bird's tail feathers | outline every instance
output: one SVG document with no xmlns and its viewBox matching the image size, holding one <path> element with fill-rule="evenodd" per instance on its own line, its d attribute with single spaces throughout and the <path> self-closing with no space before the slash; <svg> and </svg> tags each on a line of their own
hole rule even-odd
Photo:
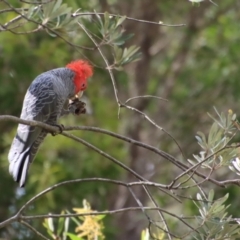
<svg viewBox="0 0 240 240">
<path fill-rule="evenodd" d="M 20 153 L 15 153 L 15 159 L 13 159 L 10 163 L 9 167 L 9 171 L 15 181 L 18 182 L 20 187 L 24 187 L 26 181 L 29 165 L 31 161 L 30 156 L 31 158 L 30 151 L 31 148 L 27 148 L 24 152 Z"/>
</svg>

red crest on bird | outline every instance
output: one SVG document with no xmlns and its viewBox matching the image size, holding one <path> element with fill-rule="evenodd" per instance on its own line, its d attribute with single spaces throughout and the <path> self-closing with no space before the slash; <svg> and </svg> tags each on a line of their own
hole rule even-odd
<svg viewBox="0 0 240 240">
<path fill-rule="evenodd" d="M 74 81 L 76 94 L 80 91 L 84 91 L 87 87 L 87 79 L 93 75 L 93 68 L 87 61 L 83 60 L 75 60 L 65 66 L 69 69 L 76 73 L 75 74 Z"/>
</svg>

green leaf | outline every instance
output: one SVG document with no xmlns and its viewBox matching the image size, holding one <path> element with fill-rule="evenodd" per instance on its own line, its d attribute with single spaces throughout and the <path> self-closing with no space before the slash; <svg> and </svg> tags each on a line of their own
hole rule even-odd
<svg viewBox="0 0 240 240">
<path fill-rule="evenodd" d="M 83 238 L 79 237 L 76 235 L 68 232 L 68 233 L 65 234 L 72 240 L 85 240 Z"/>
<path fill-rule="evenodd" d="M 73 222 L 75 222 L 75 223 L 77 226 L 82 224 L 81 223 L 76 217 L 70 217 Z M 69 214 L 70 214 L 72 213 L 67 210 L 65 211 Z"/>
<path fill-rule="evenodd" d="M 107 216 L 105 215 L 96 215 L 95 217 L 98 221 L 101 220 Z"/>
<path fill-rule="evenodd" d="M 60 9 L 61 3 L 62 5 L 62 0 L 57 0 L 55 3 L 54 7 L 53 8 L 52 12 L 55 12 L 59 7 Z M 53 2 L 54 2 L 54 1 L 53 0 Z"/>
<path fill-rule="evenodd" d="M 201 194 L 197 193 L 196 198 L 197 196 L 197 200 L 202 201 L 203 200 Z"/>
<path fill-rule="evenodd" d="M 149 231 L 147 228 L 145 231 L 144 229 L 141 233 L 141 240 L 150 240 L 150 236 Z"/>
<path fill-rule="evenodd" d="M 99 25 L 100 23 L 99 30 L 102 35 L 104 34 L 101 32 L 104 32 L 104 26 L 101 16 L 98 14 L 97 13 L 94 9 L 94 12 L 98 20 Z"/>
<path fill-rule="evenodd" d="M 60 17 L 55 18 L 57 19 L 57 21 L 54 27 L 54 29 L 58 28 L 60 24 Z"/>
<path fill-rule="evenodd" d="M 57 35 L 48 29 L 46 29 L 46 32 L 52 37 L 57 37 Z"/>
<path fill-rule="evenodd" d="M 36 7 L 34 5 L 29 8 L 26 16 L 29 18 L 33 18 L 32 17 L 37 11 L 39 11 L 39 8 L 36 9 Z"/>
<path fill-rule="evenodd" d="M 208 113 L 209 116 L 217 123 L 219 123 L 217 124 L 221 127 L 223 127 L 219 121 L 210 114 Z"/>
<path fill-rule="evenodd" d="M 134 34 L 129 34 L 127 35 L 121 35 L 118 37 L 114 39 L 113 38 L 113 43 L 116 45 L 123 45 L 126 41 L 127 40 L 128 40 L 134 36 Z"/>
<path fill-rule="evenodd" d="M 49 18 L 52 12 L 55 5 L 55 2 L 53 1 L 48 2 L 47 4 L 43 4 L 42 8 L 45 16 L 47 18 Z M 60 1 L 62 0 L 57 0 Z"/>
<path fill-rule="evenodd" d="M 232 121 L 236 121 L 236 117 L 237 119 L 236 114 L 233 114 L 231 119 Z"/>
<path fill-rule="evenodd" d="M 122 48 L 117 47 L 119 46 L 114 46 L 114 49 L 115 61 L 118 62 L 121 60 L 123 52 Z"/>
<path fill-rule="evenodd" d="M 214 204 L 218 205 L 222 205 L 228 198 L 229 197 L 229 193 L 227 193 L 224 197 L 217 199 L 215 203 Z"/>
<path fill-rule="evenodd" d="M 59 236 L 60 236 L 63 230 L 65 219 L 66 218 L 61 217 L 58 219 L 57 234 Z M 64 214 L 64 211 L 62 211 L 61 214 Z"/>
<path fill-rule="evenodd" d="M 211 202 L 213 201 L 214 197 L 214 191 L 212 188 L 209 192 L 208 197 L 208 201 Z"/>
<path fill-rule="evenodd" d="M 66 217 L 64 224 L 64 233 L 66 233 L 68 231 L 69 227 L 70 218 L 68 217 Z M 66 234 L 64 234 L 64 239 L 63 240 L 67 239 L 66 238 Z"/>
<path fill-rule="evenodd" d="M 121 66 L 114 66 L 114 69 L 118 71 L 123 71 L 125 69 Z"/>
<path fill-rule="evenodd" d="M 49 228 L 51 232 L 54 232 L 54 229 L 53 218 L 49 217 L 48 219 L 47 217 L 47 223 Z"/>
<path fill-rule="evenodd" d="M 73 19 L 71 16 L 71 13 L 67 13 L 69 14 L 66 14 L 64 19 L 61 24 L 61 26 L 64 26 L 67 25 L 65 26 L 69 25 L 69 27 L 71 23 L 76 23 L 77 19 Z"/>
<path fill-rule="evenodd" d="M 50 229 L 48 223 L 48 219 L 44 219 L 43 226 L 46 228 L 48 235 L 52 237 L 53 235 L 53 233 Z"/>
<path fill-rule="evenodd" d="M 109 27 L 109 21 L 110 17 L 109 19 L 109 14 L 110 13 L 106 12 L 104 14 L 104 31 L 107 32 Z"/>
<path fill-rule="evenodd" d="M 71 9 L 73 8 L 67 7 L 67 4 L 63 4 L 62 6 L 58 8 L 55 12 L 52 12 L 51 17 L 50 15 L 51 19 L 53 19 L 62 15 L 64 15 L 69 13 L 73 10 Z"/>
<path fill-rule="evenodd" d="M 135 53 L 139 50 L 140 47 L 133 45 L 131 46 L 130 46 L 129 50 L 129 54 L 133 55 Z"/>
<path fill-rule="evenodd" d="M 126 19 L 126 16 L 124 16 L 120 17 L 117 21 L 116 26 L 117 27 L 123 23 Z"/>
</svg>

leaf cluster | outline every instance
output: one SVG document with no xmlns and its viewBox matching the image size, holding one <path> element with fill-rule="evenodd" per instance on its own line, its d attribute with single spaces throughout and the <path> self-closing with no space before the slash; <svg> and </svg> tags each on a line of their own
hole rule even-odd
<svg viewBox="0 0 240 240">
<path fill-rule="evenodd" d="M 69 32 L 74 30 L 74 26 L 76 22 L 77 19 L 72 17 L 72 8 L 70 7 L 65 3 L 62 4 L 62 0 L 59 0 L 55 1 L 50 1 L 47 3 L 38 6 L 34 5 L 31 6 L 28 11 L 26 15 L 28 18 L 40 23 L 40 26 L 44 28 L 48 34 L 55 38 L 56 34 L 53 32 L 64 33 Z"/>
<path fill-rule="evenodd" d="M 125 42 L 134 36 L 134 34 L 124 34 L 124 30 L 122 25 L 125 20 L 126 20 L 126 16 L 113 16 L 111 15 L 107 12 L 105 12 L 103 18 L 96 13 L 98 24 L 97 22 L 99 32 L 100 32 L 102 39 L 102 44 L 107 44 L 113 47 L 114 65 L 113 63 L 112 67 L 117 70 L 122 70 L 122 66 L 126 64 L 131 62 L 138 61 L 140 58 L 141 54 L 139 51 L 139 47 L 133 45 L 128 48 L 127 47 L 123 48 L 121 46 L 125 44 Z"/>
<path fill-rule="evenodd" d="M 199 210 L 200 216 L 197 216 L 196 219 L 199 225 L 197 229 L 198 233 L 193 238 L 198 240 L 213 239 L 228 239 L 228 240 L 232 239 L 236 239 L 240 237 L 240 231 L 239 227 L 237 223 L 232 223 L 232 216 L 228 216 L 227 210 L 229 206 L 225 206 L 224 204 L 228 198 L 228 194 L 221 198 L 214 200 L 214 191 L 210 190 L 207 198 L 198 193 L 197 198 L 198 202 L 194 201 Z"/>
<path fill-rule="evenodd" d="M 102 240 L 104 239 L 102 219 L 106 216 L 104 215 L 85 215 L 81 216 L 76 217 L 73 216 L 69 217 L 62 217 L 58 218 L 58 222 L 54 226 L 54 220 L 50 217 L 44 220 L 43 225 L 47 231 L 48 235 L 53 239 L 66 240 L 66 239 L 77 240 L 85 240 L 83 239 L 92 240 L 96 240 L 94 239 Z M 81 214 L 86 214 L 96 212 L 91 209 L 91 205 L 88 201 L 84 199 L 83 202 L 83 208 L 75 208 L 73 209 L 76 213 Z M 69 230 L 71 221 L 75 223 L 77 227 L 75 229 L 76 234 Z M 65 213 L 71 214 L 69 211 L 61 211 L 61 215 L 67 214 Z"/>
<path fill-rule="evenodd" d="M 226 165 L 228 166 L 232 159 L 236 157 L 237 153 L 237 149 L 232 145 L 230 143 L 237 131 L 236 125 L 235 124 L 236 116 L 230 109 L 227 115 L 222 114 L 224 113 L 219 114 L 215 107 L 214 109 L 217 115 L 218 119 L 209 114 L 209 115 L 213 120 L 214 122 L 211 127 L 207 137 L 204 133 L 198 131 L 198 135 L 196 137 L 198 143 L 202 149 L 198 155 L 193 155 L 194 158 L 203 168 L 216 169 Z M 195 162 L 191 160 L 187 160 L 194 166 Z"/>
</svg>

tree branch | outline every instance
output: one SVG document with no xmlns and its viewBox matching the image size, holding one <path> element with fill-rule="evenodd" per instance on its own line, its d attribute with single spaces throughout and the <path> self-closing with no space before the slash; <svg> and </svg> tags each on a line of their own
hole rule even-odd
<svg viewBox="0 0 240 240">
<path fill-rule="evenodd" d="M 134 176 L 143 181 L 147 181 L 145 179 L 123 164 L 113 157 L 87 142 L 71 134 L 68 134 L 65 132 L 60 133 L 58 127 L 49 125 L 42 122 L 24 120 L 14 116 L 8 115 L 0 115 L 0 121 L 10 121 L 36 127 L 37 126 L 42 128 L 52 133 L 58 133 L 81 143 L 86 146 L 90 148 L 112 161 L 126 170 L 132 173 Z M 166 159 L 183 170 L 187 170 L 183 173 L 194 172 L 198 176 L 204 179 L 208 177 L 203 174 L 189 167 L 183 163 L 179 161 L 169 154 L 156 148 L 146 144 L 118 134 L 105 130 L 99 128 L 91 127 L 80 127 L 76 126 L 74 127 L 66 127 L 62 131 L 69 130 L 87 130 L 96 132 L 100 132 L 120 139 L 147 149 L 158 154 Z M 221 187 L 224 187 L 223 183 L 211 178 L 207 180 Z M 169 190 L 172 186 L 172 182 L 168 188 Z"/>
</svg>

